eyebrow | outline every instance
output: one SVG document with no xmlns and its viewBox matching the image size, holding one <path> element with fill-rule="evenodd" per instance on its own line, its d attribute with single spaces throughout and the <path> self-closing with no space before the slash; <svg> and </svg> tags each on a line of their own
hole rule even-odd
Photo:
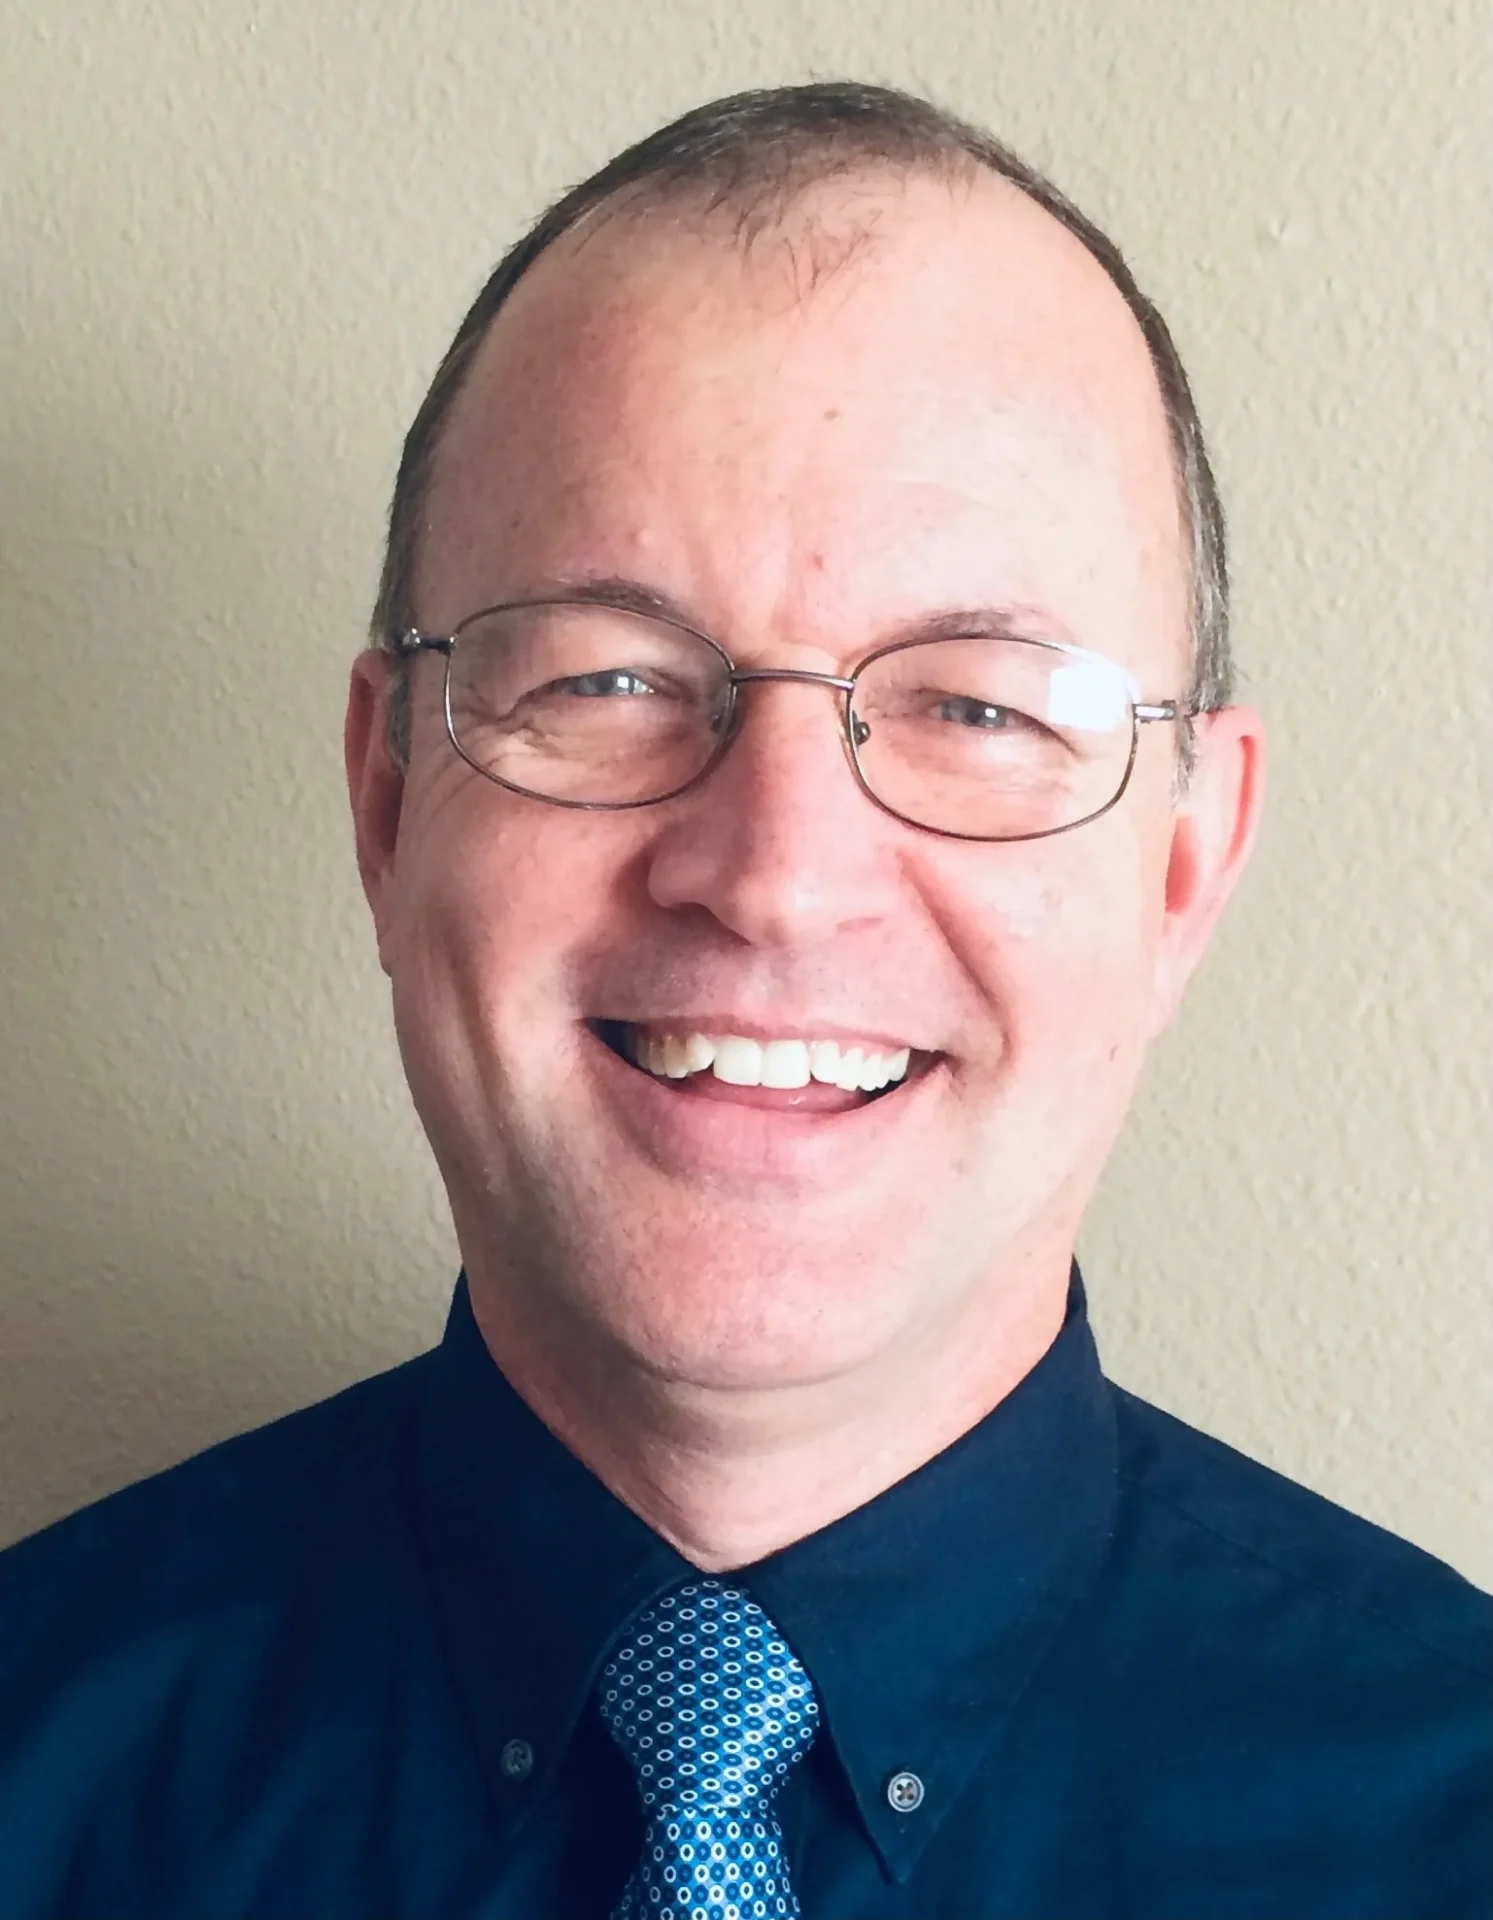
<svg viewBox="0 0 1493 1920">
<path fill-rule="evenodd" d="M 1056 642 L 1065 645 L 1079 644 L 1064 624 L 1037 607 L 1016 603 L 970 607 L 949 607 L 909 617 L 881 636 L 867 636 L 864 652 L 900 642 L 962 638 L 1002 638 Z M 592 576 L 563 576 L 540 583 L 539 593 L 582 602 L 616 606 L 639 615 L 667 620 L 726 645 L 720 636 L 712 635 L 688 606 L 666 591 L 620 575 Z"/>
<path fill-rule="evenodd" d="M 543 592 L 565 599 L 616 606 L 640 615 L 668 620 L 697 632 L 705 631 L 684 603 L 664 591 L 622 576 L 559 577 L 543 583 Z"/>
</svg>

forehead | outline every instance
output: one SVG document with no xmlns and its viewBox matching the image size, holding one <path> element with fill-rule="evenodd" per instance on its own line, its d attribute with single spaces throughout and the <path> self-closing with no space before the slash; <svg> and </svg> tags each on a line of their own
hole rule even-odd
<svg viewBox="0 0 1493 1920">
<path fill-rule="evenodd" d="M 423 621 L 455 620 L 482 600 L 589 573 L 638 577 L 737 627 L 893 622 L 933 605 L 1007 603 L 1040 608 L 1067 637 L 1131 654 L 1142 629 L 1173 642 L 1186 626 L 1186 581 L 1170 441 L 1144 339 L 1117 290 L 1076 238 L 1009 184 L 984 176 L 967 181 L 871 178 L 817 188 L 745 243 L 726 217 L 676 205 L 610 215 L 558 244 L 525 277 L 484 341 L 436 456 L 416 589 Z"/>
</svg>

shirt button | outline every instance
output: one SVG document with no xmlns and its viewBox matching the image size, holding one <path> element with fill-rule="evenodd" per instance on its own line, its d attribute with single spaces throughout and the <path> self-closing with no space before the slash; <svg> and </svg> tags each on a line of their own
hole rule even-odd
<svg viewBox="0 0 1493 1920">
<path fill-rule="evenodd" d="M 888 1804 L 898 1813 L 908 1813 L 916 1810 L 922 1803 L 925 1796 L 924 1784 L 916 1774 L 903 1769 L 891 1775 L 886 1784 L 885 1793 Z"/>
<path fill-rule="evenodd" d="M 500 1768 L 505 1778 L 511 1781 L 519 1781 L 527 1778 L 533 1769 L 534 1753 L 532 1746 L 522 1738 L 512 1738 L 505 1743 L 499 1757 Z"/>
</svg>

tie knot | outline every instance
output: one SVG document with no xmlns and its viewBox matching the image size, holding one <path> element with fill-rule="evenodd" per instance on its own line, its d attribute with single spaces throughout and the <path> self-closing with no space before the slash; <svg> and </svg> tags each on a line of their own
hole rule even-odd
<svg viewBox="0 0 1493 1920">
<path fill-rule="evenodd" d="M 819 1709 L 808 1675 L 762 1609 L 743 1591 L 704 1577 L 668 1592 L 644 1612 L 604 1668 L 599 1688 L 602 1717 L 637 1775 L 645 1812 L 652 1816 L 671 1808 L 742 1808 L 771 1795 L 816 1734 Z"/>
</svg>

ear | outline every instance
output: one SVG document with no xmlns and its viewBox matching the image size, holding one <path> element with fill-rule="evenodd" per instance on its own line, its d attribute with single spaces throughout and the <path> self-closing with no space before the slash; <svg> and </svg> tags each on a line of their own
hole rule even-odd
<svg viewBox="0 0 1493 1920">
<path fill-rule="evenodd" d="M 365 894 L 373 915 L 381 965 L 389 972 L 389 945 L 392 933 L 395 854 L 404 789 L 404 770 L 391 758 L 387 743 L 388 703 L 393 666 L 387 655 L 374 648 L 360 653 L 352 669 L 344 733 L 344 754 L 355 833 L 357 860 Z"/>
<path fill-rule="evenodd" d="M 1256 837 L 1264 794 L 1265 738 L 1262 718 L 1249 707 L 1232 706 L 1197 717 L 1194 723 L 1195 758 L 1184 795 L 1177 804 L 1165 883 L 1164 921 L 1156 958 L 1151 1029 L 1153 1037 L 1169 1022 L 1202 955 L 1218 919 L 1247 862 Z"/>
</svg>

